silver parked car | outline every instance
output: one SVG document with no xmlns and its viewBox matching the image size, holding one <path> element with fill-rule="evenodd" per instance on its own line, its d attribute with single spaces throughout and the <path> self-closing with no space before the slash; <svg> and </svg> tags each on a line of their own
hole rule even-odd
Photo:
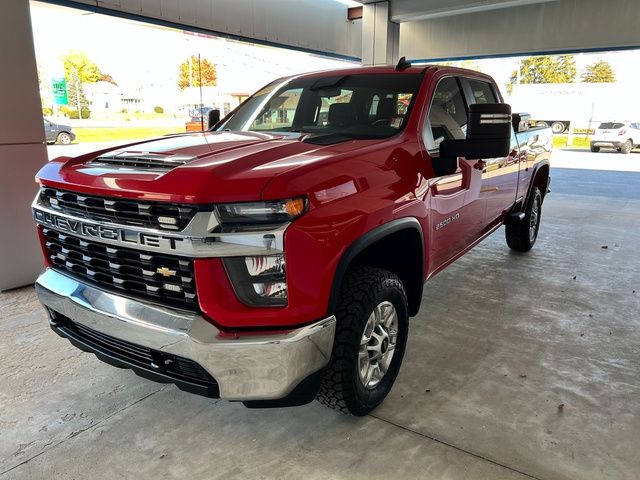
<svg viewBox="0 0 640 480">
<path fill-rule="evenodd" d="M 640 122 L 604 122 L 599 125 L 592 138 L 590 144 L 590 148 L 592 152 L 599 152 L 601 148 L 613 148 L 622 153 L 629 154 L 633 148 L 640 145 Z"/>
</svg>

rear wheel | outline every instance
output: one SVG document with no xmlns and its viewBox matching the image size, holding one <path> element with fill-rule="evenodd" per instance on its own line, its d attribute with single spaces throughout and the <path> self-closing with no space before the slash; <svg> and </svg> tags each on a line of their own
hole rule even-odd
<svg viewBox="0 0 640 480">
<path fill-rule="evenodd" d="M 339 304 L 336 312 L 337 328 L 331 360 L 317 396 L 318 401 L 328 407 L 346 414 L 366 415 L 378 406 L 385 398 L 391 389 L 399 371 L 405 349 L 408 331 L 408 311 L 406 295 L 402 282 L 397 276 L 385 270 L 369 267 L 356 267 L 348 272 L 341 290 Z"/>
<path fill-rule="evenodd" d="M 71 136 L 66 132 L 60 132 L 57 137 L 57 141 L 61 144 L 65 145 L 69 145 L 71 142 Z"/>
<path fill-rule="evenodd" d="M 591 145 L 590 148 L 591 152 L 596 153 L 600 152 L 600 147 L 595 146 Z"/>
<path fill-rule="evenodd" d="M 536 242 L 541 218 L 542 196 L 540 190 L 535 186 L 532 193 L 525 210 L 525 216 L 523 220 L 518 222 L 508 223 L 505 230 L 507 244 L 511 249 L 522 252 L 526 252 L 530 250 Z"/>
<path fill-rule="evenodd" d="M 630 154 L 633 148 L 633 144 L 632 140 L 628 139 L 620 148 L 619 151 L 624 154 Z"/>
</svg>

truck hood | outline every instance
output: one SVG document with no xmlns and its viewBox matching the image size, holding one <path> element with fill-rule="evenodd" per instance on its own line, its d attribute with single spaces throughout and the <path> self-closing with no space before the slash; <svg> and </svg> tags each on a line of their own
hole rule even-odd
<svg viewBox="0 0 640 480">
<path fill-rule="evenodd" d="M 167 137 L 100 151 L 74 158 L 61 157 L 50 162 L 41 169 L 38 176 L 42 183 L 49 186 L 92 194 L 181 203 L 207 203 L 258 200 L 265 187 L 273 178 L 302 166 L 307 167 L 317 162 L 335 161 L 355 150 L 380 142 L 380 140 L 350 140 L 331 145 L 315 145 L 303 142 L 300 134 L 292 136 L 266 134 L 251 132 L 209 132 Z M 169 161 L 182 159 L 186 163 L 167 170 L 155 170 L 102 164 L 98 159 L 102 157 L 124 157 L 131 158 L 139 156 Z"/>
</svg>

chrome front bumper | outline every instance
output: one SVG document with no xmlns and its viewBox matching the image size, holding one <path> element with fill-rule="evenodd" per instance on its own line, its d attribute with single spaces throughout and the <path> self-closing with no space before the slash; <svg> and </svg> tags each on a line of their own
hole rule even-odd
<svg viewBox="0 0 640 480">
<path fill-rule="evenodd" d="M 221 399 L 248 401 L 277 400 L 288 396 L 303 380 L 327 366 L 332 350 L 336 319 L 332 316 L 310 325 L 283 333 L 253 335 L 248 333 L 224 334 L 200 315 L 170 309 L 119 296 L 85 284 L 51 269 L 45 269 L 36 282 L 36 290 L 41 303 L 49 309 L 66 317 L 73 322 L 109 336 L 158 351 L 192 360 L 204 368 L 218 383 Z"/>
</svg>

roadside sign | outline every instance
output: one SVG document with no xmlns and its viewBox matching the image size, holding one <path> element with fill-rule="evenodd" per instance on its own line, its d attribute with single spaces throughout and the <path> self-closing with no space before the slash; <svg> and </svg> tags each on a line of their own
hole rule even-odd
<svg viewBox="0 0 640 480">
<path fill-rule="evenodd" d="M 57 105 L 68 105 L 67 88 L 66 81 L 64 77 L 57 77 L 52 79 L 52 88 L 54 103 Z"/>
</svg>

